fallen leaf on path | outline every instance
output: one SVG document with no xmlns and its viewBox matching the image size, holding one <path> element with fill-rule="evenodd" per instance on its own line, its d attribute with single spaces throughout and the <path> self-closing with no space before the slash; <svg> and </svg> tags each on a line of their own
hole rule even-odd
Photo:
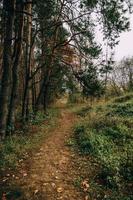
<svg viewBox="0 0 133 200">
<path fill-rule="evenodd" d="M 23 162 L 23 159 L 21 159 L 18 161 L 19 163 Z"/>
<path fill-rule="evenodd" d="M 5 182 L 9 179 L 7 178 L 5 178 L 4 177 L 3 182 Z"/>
<path fill-rule="evenodd" d="M 87 196 L 86 195 L 85 200 L 89 200 L 89 197 Z"/>
<path fill-rule="evenodd" d="M 56 198 L 59 200 L 63 199 L 62 195 L 61 197 Z"/>
<path fill-rule="evenodd" d="M 57 192 L 59 193 L 63 192 L 63 190 L 60 186 L 58 189 L 57 187 Z"/>
<path fill-rule="evenodd" d="M 23 173 L 23 177 L 26 177 L 28 174 L 27 173 Z"/>
<path fill-rule="evenodd" d="M 5 175 L 8 177 L 11 175 L 9 174 Z"/>
<path fill-rule="evenodd" d="M 84 180 L 82 183 L 83 189 L 85 192 L 89 189 L 90 185 L 89 186 L 88 180 Z"/>
<path fill-rule="evenodd" d="M 41 156 L 42 154 L 40 151 L 38 154 L 37 152 L 35 156 Z"/>
<path fill-rule="evenodd" d="M 47 186 L 49 184 L 47 183 L 43 183 L 43 186 Z"/>
<path fill-rule="evenodd" d="M 52 187 L 55 188 L 56 186 L 56 184 L 55 183 L 51 183 Z"/>
<path fill-rule="evenodd" d="M 34 194 L 36 194 L 40 191 L 38 190 L 36 190 L 35 189 Z"/>
<path fill-rule="evenodd" d="M 41 149 L 40 147 L 40 151 L 43 151 L 44 150 L 43 146 Z"/>
</svg>

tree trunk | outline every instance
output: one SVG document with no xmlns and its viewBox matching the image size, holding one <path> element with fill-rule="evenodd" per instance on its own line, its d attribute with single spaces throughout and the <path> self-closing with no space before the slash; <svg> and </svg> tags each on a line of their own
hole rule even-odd
<svg viewBox="0 0 133 200">
<path fill-rule="evenodd" d="M 35 76 L 32 80 L 32 111 L 35 112 L 35 108 L 36 96 L 36 89 L 35 80 Z"/>
<path fill-rule="evenodd" d="M 15 115 L 16 105 L 17 96 L 18 86 L 18 80 L 19 64 L 21 56 L 22 47 L 23 35 L 24 19 L 24 15 L 22 11 L 24 10 L 24 5 L 22 0 L 17 6 L 17 10 L 22 12 L 17 15 L 16 26 L 18 26 L 16 30 L 16 34 L 15 49 L 14 61 L 12 71 L 12 78 L 13 80 L 11 92 L 11 97 L 9 106 L 9 110 L 7 123 L 8 127 L 7 128 L 11 130 L 15 129 L 14 128 Z"/>
<path fill-rule="evenodd" d="M 3 66 L 2 64 L 3 70 L 2 79 L 0 95 L 0 137 L 3 138 L 5 137 L 6 130 L 6 126 L 8 110 L 8 102 L 10 95 L 10 84 L 11 70 L 11 66 L 12 48 L 12 42 L 13 30 L 14 20 L 14 16 L 15 0 L 4 0 L 3 5 L 5 22 L 4 33 L 4 40 L 3 59 Z"/>
<path fill-rule="evenodd" d="M 23 100 L 22 111 L 22 117 L 23 121 L 28 120 L 29 110 L 29 106 L 30 90 L 29 81 L 30 81 L 31 65 L 31 39 L 32 23 L 32 2 L 31 2 L 26 5 L 26 10 L 28 14 L 27 18 L 26 29 L 26 43 L 25 60 L 25 84 Z"/>
<path fill-rule="evenodd" d="M 41 88 L 38 95 L 35 105 L 35 112 L 37 112 L 39 108 L 40 102 L 41 104 L 42 96 L 43 98 L 43 107 L 44 105 L 44 98 L 47 86 L 47 85 L 49 81 L 52 69 L 48 69 L 44 77 L 43 82 L 41 86 Z"/>
</svg>

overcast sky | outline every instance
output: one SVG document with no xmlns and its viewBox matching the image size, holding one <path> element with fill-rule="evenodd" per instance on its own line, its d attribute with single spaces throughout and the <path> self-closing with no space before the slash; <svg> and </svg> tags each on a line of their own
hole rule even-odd
<svg viewBox="0 0 133 200">
<path fill-rule="evenodd" d="M 120 37 L 119 39 L 120 41 L 118 45 L 116 46 L 115 51 L 115 55 L 114 59 L 117 61 L 119 61 L 124 57 L 128 57 L 129 55 L 129 57 L 133 56 L 133 14 L 130 19 L 131 23 L 130 27 L 131 31 L 127 32 L 123 32 Z M 102 38 L 103 38 L 102 34 L 99 30 L 99 28 L 97 28 L 96 31 L 97 35 L 96 33 L 96 40 L 100 42 L 103 46 L 104 53 L 106 52 L 106 48 L 105 46 Z"/>
<path fill-rule="evenodd" d="M 120 42 L 118 46 L 116 47 L 115 54 L 115 58 L 117 61 L 121 60 L 125 55 L 125 57 L 129 56 L 133 56 L 133 16 L 132 14 L 131 21 L 131 31 L 129 32 L 122 33 L 120 38 Z"/>
</svg>

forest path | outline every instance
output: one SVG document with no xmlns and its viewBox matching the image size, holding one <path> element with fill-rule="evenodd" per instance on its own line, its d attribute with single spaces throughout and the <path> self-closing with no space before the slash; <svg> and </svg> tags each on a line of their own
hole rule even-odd
<svg viewBox="0 0 133 200">
<path fill-rule="evenodd" d="M 23 190 L 26 195 L 26 199 L 30 200 L 60 200 L 58 199 L 67 200 L 81 200 L 88 199 L 83 191 L 74 186 L 74 182 L 80 175 L 80 171 L 77 160 L 76 156 L 78 156 L 74 151 L 74 150 L 66 145 L 67 140 L 71 137 L 72 133 L 72 127 L 77 120 L 77 118 L 72 112 L 67 109 L 61 109 L 61 114 L 57 122 L 57 126 L 50 135 L 46 138 L 39 151 L 35 154 L 33 159 L 29 170 L 29 174 L 24 178 L 21 186 Z"/>
</svg>

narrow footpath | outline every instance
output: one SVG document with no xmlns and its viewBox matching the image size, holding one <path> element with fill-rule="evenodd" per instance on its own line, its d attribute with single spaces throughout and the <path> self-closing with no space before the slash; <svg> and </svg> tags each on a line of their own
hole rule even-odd
<svg viewBox="0 0 133 200">
<path fill-rule="evenodd" d="M 75 153 L 71 148 L 66 145 L 67 140 L 71 137 L 72 132 L 72 128 L 76 120 L 76 116 L 72 113 L 66 109 L 62 109 L 60 117 L 57 122 L 57 125 L 53 132 L 47 137 L 37 153 L 34 156 L 30 167 L 29 174 L 24 178 L 20 184 L 24 192 L 25 198 L 23 199 L 30 200 L 56 200 L 60 199 L 65 200 L 83 200 L 88 199 L 84 192 L 77 187 L 76 188 L 74 182 L 80 174 L 80 168 L 78 171 L 78 162 L 76 161 L 76 157 Z"/>
<path fill-rule="evenodd" d="M 85 178 L 91 176 L 91 166 L 86 158 L 86 157 L 79 155 L 77 151 L 71 147 L 67 145 L 68 141 L 73 137 L 73 131 L 72 129 L 75 123 L 78 121 L 77 116 L 68 109 L 64 108 L 61 108 L 61 113 L 58 117 L 56 126 L 49 131 L 46 138 L 42 140 L 42 144 L 36 152 L 31 154 L 31 156 L 26 161 L 28 165 L 24 172 L 17 172 L 18 174 L 13 175 L 12 181 L 9 182 L 9 187 L 15 191 L 12 196 L 8 199 L 3 195 L 2 200 L 63 200 L 90 200 L 87 194 L 89 187 L 89 181 Z M 44 131 L 45 135 L 45 128 L 42 127 L 41 131 Z M 17 197 L 13 196 L 15 192 Z M 23 177 L 18 175 L 23 174 Z"/>
</svg>

